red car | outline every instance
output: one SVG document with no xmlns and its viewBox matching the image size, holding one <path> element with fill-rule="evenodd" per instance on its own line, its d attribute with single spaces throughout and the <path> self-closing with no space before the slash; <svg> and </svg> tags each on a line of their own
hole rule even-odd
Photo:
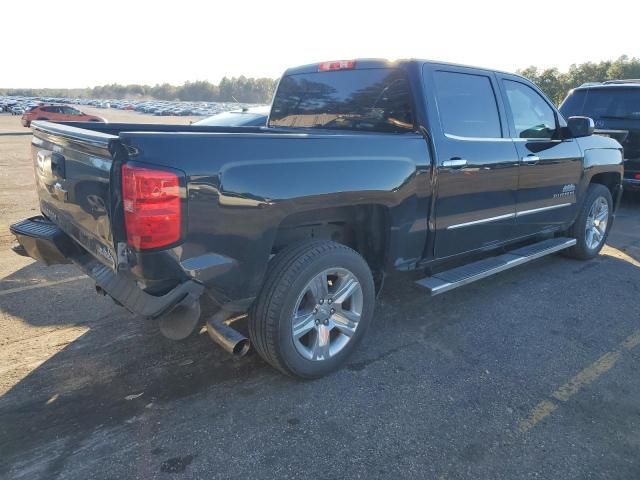
<svg viewBox="0 0 640 480">
<path fill-rule="evenodd" d="M 22 119 L 22 125 L 29 128 L 32 120 L 49 120 L 55 122 L 106 122 L 106 119 L 100 117 L 86 114 L 72 107 L 65 105 L 43 105 L 41 106 L 37 106 L 23 114 Z"/>
</svg>

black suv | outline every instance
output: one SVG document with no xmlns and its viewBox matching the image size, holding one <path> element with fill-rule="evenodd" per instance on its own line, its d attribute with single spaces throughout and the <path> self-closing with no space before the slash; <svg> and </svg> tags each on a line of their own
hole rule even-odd
<svg viewBox="0 0 640 480">
<path fill-rule="evenodd" d="M 560 106 L 560 110 L 566 118 L 573 116 L 589 116 L 595 121 L 595 133 L 615 138 L 624 146 L 625 170 L 623 183 L 625 190 L 631 190 L 640 191 L 640 78 L 631 80 L 616 80 L 594 83 L 588 83 L 572 90 Z"/>
</svg>

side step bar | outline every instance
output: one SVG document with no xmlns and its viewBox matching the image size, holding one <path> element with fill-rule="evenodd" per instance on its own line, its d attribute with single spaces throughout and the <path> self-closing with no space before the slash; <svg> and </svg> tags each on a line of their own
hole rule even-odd
<svg viewBox="0 0 640 480">
<path fill-rule="evenodd" d="M 475 262 L 438 273 L 431 277 L 426 277 L 415 282 L 426 288 L 432 296 L 454 289 L 489 276 L 570 247 L 576 244 L 576 239 L 564 237 L 557 237 L 526 246 L 501 255 L 480 260 Z"/>
</svg>

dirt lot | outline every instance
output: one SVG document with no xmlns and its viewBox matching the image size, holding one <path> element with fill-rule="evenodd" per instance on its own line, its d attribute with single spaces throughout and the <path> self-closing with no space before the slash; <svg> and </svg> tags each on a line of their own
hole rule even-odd
<svg viewBox="0 0 640 480">
<path fill-rule="evenodd" d="M 5 133 L 23 130 L 16 117 L 0 115 L 0 436 L 0 479 L 296 478 L 571 479 L 640 479 L 640 317 L 637 300 L 640 293 L 640 200 L 625 198 L 606 248 L 596 261 L 582 263 L 556 255 L 431 299 L 408 278 L 390 279 L 380 301 L 372 330 L 345 369 L 323 380 L 302 382 L 281 376 L 253 355 L 234 361 L 202 335 L 177 344 L 162 338 L 153 324 L 132 316 L 94 292 L 93 283 L 72 266 L 46 267 L 11 253 L 8 224 L 37 210 L 28 150 L 30 137 Z M 116 112 L 138 122 L 140 114 Z M 111 120 L 111 111 L 99 110 Z"/>
</svg>

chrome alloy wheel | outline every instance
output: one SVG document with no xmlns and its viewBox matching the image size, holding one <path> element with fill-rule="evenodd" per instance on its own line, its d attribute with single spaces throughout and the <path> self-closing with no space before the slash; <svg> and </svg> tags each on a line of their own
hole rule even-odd
<svg viewBox="0 0 640 480">
<path fill-rule="evenodd" d="M 317 275 L 305 286 L 297 300 L 293 313 L 292 322 L 292 335 L 294 344 L 298 353 L 308 360 L 320 361 L 329 359 L 337 354 L 346 346 L 353 336 L 358 326 L 363 311 L 363 294 L 362 287 L 353 273 L 343 268 L 332 268 L 323 271 Z"/>
<path fill-rule="evenodd" d="M 586 237 L 585 238 L 587 247 L 592 250 L 597 249 L 605 239 L 609 217 L 609 209 L 607 200 L 603 197 L 599 197 L 593 202 L 586 221 L 585 233 Z"/>
</svg>

